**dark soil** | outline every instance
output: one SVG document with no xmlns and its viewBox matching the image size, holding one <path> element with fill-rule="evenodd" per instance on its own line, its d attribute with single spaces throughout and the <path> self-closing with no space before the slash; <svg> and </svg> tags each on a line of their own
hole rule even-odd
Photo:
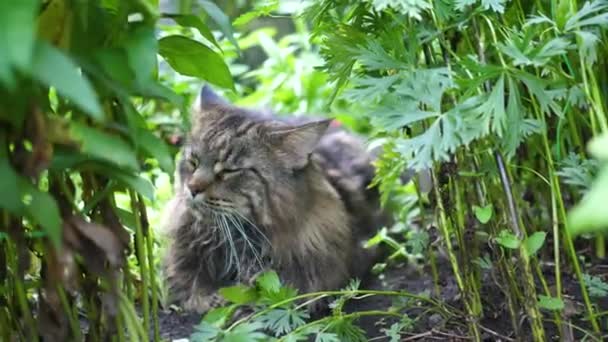
<svg viewBox="0 0 608 342">
<path fill-rule="evenodd" d="M 362 284 L 361 289 L 405 290 L 413 294 L 421 294 L 425 292 L 438 301 L 448 305 L 453 313 L 465 312 L 460 301 L 460 295 L 449 262 L 445 261 L 438 262 L 440 293 L 435 293 L 435 288 L 430 269 L 402 264 L 394 265 L 379 275 L 372 275 Z M 407 309 L 402 311 L 415 321 L 414 328 L 408 333 L 402 335 L 401 341 L 466 341 L 472 339 L 468 330 L 465 315 L 441 315 L 439 311 L 424 303 L 410 302 Z M 501 291 L 496 280 L 488 273 L 481 276 L 483 283 L 481 297 L 483 302 L 484 314 L 480 323 L 483 341 L 509 341 L 516 338 L 507 308 L 505 297 Z M 187 339 L 193 331 L 193 327 L 200 322 L 201 316 L 196 314 L 180 313 L 173 311 L 165 311 L 160 313 L 161 337 L 168 340 Z M 562 279 L 565 296 L 567 323 L 587 330 L 591 330 L 582 316 L 584 312 L 578 282 L 572 277 L 567 275 Z M 375 316 L 358 318 L 357 323 L 365 332 L 369 340 L 378 341 L 390 341 L 384 333 L 397 319 Z M 393 297 L 374 296 L 358 300 L 353 300 L 346 305 L 345 310 L 349 312 L 373 310 L 384 310 L 396 304 Z M 558 340 L 558 328 L 550 321 L 546 322 L 547 340 Z M 520 319 L 518 339 L 526 341 L 530 335 L 525 319 Z M 590 268 L 591 273 L 605 276 L 608 272 L 608 266 L 604 261 Z M 575 328 L 569 328 L 566 333 L 570 334 L 571 340 L 581 340 L 585 335 Z M 600 312 L 608 309 L 608 297 L 601 300 L 593 299 Z M 550 285 L 552 281 L 551 268 L 547 266 L 543 270 Z M 544 316 L 549 320 L 554 316 L 547 312 Z M 539 284 L 539 294 L 543 293 Z"/>
</svg>

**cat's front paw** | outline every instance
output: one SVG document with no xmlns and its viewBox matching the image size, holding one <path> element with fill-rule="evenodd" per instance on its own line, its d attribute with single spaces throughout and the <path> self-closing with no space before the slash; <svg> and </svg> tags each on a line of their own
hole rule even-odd
<svg viewBox="0 0 608 342">
<path fill-rule="evenodd" d="M 225 306 L 229 303 L 218 293 L 208 295 L 194 295 L 189 298 L 183 302 L 182 306 L 184 310 L 189 311 L 195 312 L 199 314 L 203 314 L 212 309 Z"/>
</svg>

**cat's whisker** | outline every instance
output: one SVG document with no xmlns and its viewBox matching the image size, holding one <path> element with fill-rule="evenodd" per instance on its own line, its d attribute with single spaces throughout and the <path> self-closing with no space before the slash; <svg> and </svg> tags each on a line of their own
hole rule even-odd
<svg viewBox="0 0 608 342">
<path fill-rule="evenodd" d="M 225 233 L 227 234 L 228 242 L 230 251 L 228 271 L 232 268 L 233 261 L 236 264 L 237 274 L 240 274 L 240 266 L 238 258 L 237 252 L 230 228 L 227 221 L 223 215 L 219 213 L 219 216 L 223 225 Z"/>
<path fill-rule="evenodd" d="M 231 215 L 226 215 L 226 217 L 230 220 L 233 225 L 241 234 L 245 242 L 249 247 L 254 257 L 258 263 L 258 265 L 262 268 L 263 268 L 263 264 L 261 258 L 259 254 L 246 233 L 243 226 L 241 222 L 233 216 Z M 243 254 L 245 251 L 244 249 Z"/>
<path fill-rule="evenodd" d="M 271 244 L 270 240 L 267 237 L 256 224 L 253 223 L 253 222 L 237 211 L 235 211 L 234 214 L 238 216 L 238 217 L 246 222 L 254 228 L 255 232 L 257 232 L 268 244 L 269 245 Z"/>
</svg>

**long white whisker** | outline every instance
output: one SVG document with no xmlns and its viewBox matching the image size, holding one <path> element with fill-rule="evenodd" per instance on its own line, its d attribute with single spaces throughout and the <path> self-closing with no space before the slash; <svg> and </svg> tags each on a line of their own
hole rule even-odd
<svg viewBox="0 0 608 342">
<path fill-rule="evenodd" d="M 228 235 L 228 241 L 230 249 L 230 255 L 229 259 L 230 261 L 229 265 L 232 266 L 233 259 L 236 265 L 237 270 L 237 274 L 240 274 L 240 266 L 235 245 L 234 242 L 230 228 L 224 214 L 218 214 L 221 219 L 224 225 L 226 234 Z"/>
<path fill-rule="evenodd" d="M 241 233 L 246 244 L 252 252 L 253 255 L 257 262 L 260 267 L 263 267 L 263 262 L 262 264 L 261 258 L 257 251 L 257 250 L 252 243 L 246 233 L 243 227 L 241 222 L 230 215 L 227 215 L 227 217 L 231 222 L 236 229 Z"/>
</svg>

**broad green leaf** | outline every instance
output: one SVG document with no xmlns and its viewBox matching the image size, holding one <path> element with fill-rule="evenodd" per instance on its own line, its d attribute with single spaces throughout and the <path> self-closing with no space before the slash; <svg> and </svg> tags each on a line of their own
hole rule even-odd
<svg viewBox="0 0 608 342">
<path fill-rule="evenodd" d="M 159 52 L 176 71 L 183 75 L 197 77 L 201 78 L 211 83 L 225 88 L 234 89 L 234 84 L 231 74 L 222 57 L 208 47 L 184 36 L 174 35 L 162 38 L 159 42 Z"/>
<path fill-rule="evenodd" d="M 42 227 L 55 248 L 60 248 L 62 239 L 62 220 L 60 214 L 59 209 L 55 200 L 49 193 L 43 192 L 37 189 L 33 185 L 29 185 L 27 190 L 22 192 L 22 196 L 31 196 L 31 201 L 25 204 L 25 211 L 28 217 Z"/>
<path fill-rule="evenodd" d="M 60 48 L 67 48 L 69 42 L 72 25 L 72 20 L 70 17 L 73 12 L 69 0 L 51 0 L 46 3 L 43 10 L 39 15 L 37 19 L 37 36 Z"/>
<path fill-rule="evenodd" d="M 96 95 L 88 80 L 79 71 L 77 66 L 66 56 L 59 50 L 44 42 L 40 42 L 36 46 L 34 52 L 31 71 L 31 76 L 48 86 L 54 87 L 58 93 L 71 101 L 96 120 L 103 120 L 104 116 Z"/>
<path fill-rule="evenodd" d="M 12 213 L 19 214 L 23 209 L 23 204 L 21 200 L 21 195 L 19 176 L 11 166 L 7 157 L 5 156 L 0 156 L 0 189 L 6 194 L 14 194 L 10 195 L 0 196 L 0 207 L 5 209 Z M 6 146 L 0 145 L 0 149 L 5 149 Z"/>
<path fill-rule="evenodd" d="M 226 299 L 233 303 L 241 305 L 250 303 L 257 299 L 257 294 L 254 288 L 250 288 L 246 286 L 242 285 L 234 285 L 236 286 L 227 287 L 219 289 L 219 293 Z"/>
<path fill-rule="evenodd" d="M 98 173 L 114 179 L 152 201 L 154 200 L 154 187 L 150 181 L 137 175 L 123 171 L 117 168 L 113 168 L 109 166 L 97 163 L 90 166 L 83 167 L 83 169 L 90 169 Z"/>
<path fill-rule="evenodd" d="M 570 211 L 568 219 L 569 223 L 568 228 L 571 234 L 574 236 L 586 233 L 600 233 L 608 231 L 608 211 L 604 206 L 608 201 L 608 167 L 604 166 L 593 183 L 591 188 L 577 205 Z"/>
<path fill-rule="evenodd" d="M 240 49 L 238 43 L 234 37 L 234 31 L 231 24 L 230 19 L 226 15 L 214 2 L 207 0 L 199 0 L 199 3 L 212 20 L 216 23 L 219 29 L 224 35 L 236 48 L 238 53 L 240 54 Z"/>
<path fill-rule="evenodd" d="M 523 245 L 529 257 L 535 254 L 543 245 L 546 237 L 546 232 L 536 232 L 524 239 Z"/>
<path fill-rule="evenodd" d="M 545 309 L 553 311 L 558 311 L 563 310 L 564 306 L 564 302 L 559 298 L 542 295 L 540 295 L 539 298 L 538 303 L 539 307 Z"/>
<path fill-rule="evenodd" d="M 499 236 L 495 238 L 496 242 L 500 245 L 506 248 L 511 249 L 515 249 L 519 248 L 520 244 L 520 240 L 512 233 L 506 230 L 502 230 L 499 234 Z"/>
<path fill-rule="evenodd" d="M 487 206 L 481 207 L 475 205 L 474 204 L 473 209 L 475 216 L 480 223 L 484 224 L 490 221 L 493 212 L 493 208 L 492 204 L 488 204 Z"/>
<path fill-rule="evenodd" d="M 47 193 L 39 190 L 25 178 L 16 173 L 10 164 L 5 152 L 6 146 L 5 137 L 1 135 L 0 146 L 0 188 L 6 195 L 0 197 L 0 208 L 4 208 L 11 213 L 18 215 L 24 214 L 34 222 L 38 224 L 42 227 L 54 246 L 58 249 L 61 245 L 62 229 L 61 224 L 62 220 L 55 200 Z"/>
<path fill-rule="evenodd" d="M 163 15 L 172 19 L 180 25 L 186 27 L 191 27 L 197 29 L 202 36 L 215 46 L 221 51 L 222 51 L 221 47 L 208 27 L 198 16 L 192 15 L 170 14 Z"/>
<path fill-rule="evenodd" d="M 73 139 L 80 143 L 81 152 L 102 160 L 106 160 L 126 169 L 135 170 L 139 170 L 139 165 L 132 147 L 119 137 L 79 123 L 73 122 L 70 127 L 70 132 Z"/>
<path fill-rule="evenodd" d="M 130 91 L 134 86 L 134 82 L 136 79 L 135 71 L 130 68 L 126 50 L 118 48 L 112 48 L 110 49 L 102 49 L 95 52 L 95 60 L 104 73 L 110 80 L 111 78 L 113 84 L 117 84 L 125 89 Z"/>
<path fill-rule="evenodd" d="M 124 48 L 126 52 L 130 68 L 134 72 L 137 85 L 141 88 L 145 87 L 147 83 L 153 82 L 153 78 L 157 63 L 158 43 L 155 36 L 153 26 L 140 26 L 130 31 L 124 44 Z"/>
<path fill-rule="evenodd" d="M 264 290 L 270 292 L 276 292 L 280 290 L 281 284 L 280 280 L 277 273 L 273 271 L 268 271 L 257 277 L 256 282 L 259 287 Z"/>
<path fill-rule="evenodd" d="M 37 13 L 39 1 L 35 0 L 28 0 L 10 1 L 4 0 L 0 2 L 0 23 L 2 23 L 2 29 L 0 29 L 0 81 L 11 87 L 14 83 L 12 72 L 13 65 L 23 70 L 29 70 L 32 59 L 35 35 L 35 18 Z"/>
</svg>

